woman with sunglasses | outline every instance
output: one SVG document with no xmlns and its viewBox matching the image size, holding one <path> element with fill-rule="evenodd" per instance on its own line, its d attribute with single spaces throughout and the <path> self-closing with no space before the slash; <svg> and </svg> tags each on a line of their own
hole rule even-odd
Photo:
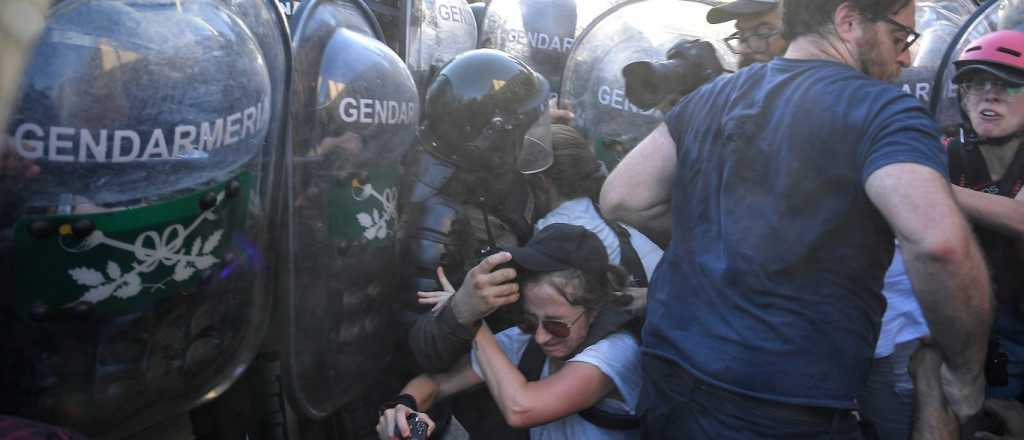
<svg viewBox="0 0 1024 440">
<path fill-rule="evenodd" d="M 1024 191 L 1024 151 L 1021 147 L 1024 136 L 1024 32 L 1004 30 L 988 34 L 969 44 L 955 64 L 956 72 L 953 81 L 959 88 L 959 97 L 964 121 L 959 138 L 950 143 L 948 151 L 950 177 L 954 185 L 954 192 L 961 207 L 974 223 L 979 243 L 983 248 L 990 271 L 998 305 L 993 324 L 989 352 L 988 393 L 989 397 L 1024 398 L 1024 273 L 1024 245 Z"/>
<path fill-rule="evenodd" d="M 640 354 L 637 338 L 625 330 L 615 332 L 591 342 L 591 325 L 600 311 L 606 308 L 627 306 L 632 298 L 622 293 L 627 276 L 621 267 L 610 265 L 602 241 L 579 225 L 553 224 L 538 232 L 525 247 L 509 250 L 522 291 L 523 319 L 521 324 L 494 335 L 485 322 L 476 334 L 471 352 L 446 373 L 417 376 L 404 387 L 400 396 L 382 413 L 377 428 L 380 439 L 405 437 L 410 433 L 406 417 L 414 413 L 433 430 L 433 423 L 423 411 L 439 400 L 484 382 L 506 421 L 512 428 L 529 428 L 529 438 L 608 439 L 640 438 L 639 426 L 600 427 L 607 422 L 595 421 L 593 414 L 600 411 L 604 418 L 619 416 L 627 423 L 634 414 L 640 386 Z M 537 379 L 531 380 L 523 373 L 525 360 L 536 356 L 542 362 Z"/>
</svg>

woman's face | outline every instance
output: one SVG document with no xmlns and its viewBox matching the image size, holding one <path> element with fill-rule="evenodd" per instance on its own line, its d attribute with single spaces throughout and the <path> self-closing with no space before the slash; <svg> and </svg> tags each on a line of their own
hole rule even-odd
<svg viewBox="0 0 1024 440">
<path fill-rule="evenodd" d="M 965 83 L 971 83 L 960 87 L 963 100 L 963 107 L 966 112 L 975 131 L 983 138 L 993 138 L 1006 136 L 1024 130 L 1024 93 L 1013 93 L 997 77 L 985 74 L 970 77 Z M 1002 86 L 991 86 L 991 84 L 1003 84 Z"/>
<path fill-rule="evenodd" d="M 538 323 L 534 338 L 547 357 L 562 360 L 568 359 L 585 339 L 589 329 L 592 317 L 590 313 L 585 312 L 584 307 L 571 305 L 555 286 L 548 280 L 527 285 L 524 292 L 525 301 L 524 306 L 526 319 Z M 557 321 L 569 327 L 569 336 L 561 337 L 552 334 L 541 324 L 543 320 Z"/>
</svg>

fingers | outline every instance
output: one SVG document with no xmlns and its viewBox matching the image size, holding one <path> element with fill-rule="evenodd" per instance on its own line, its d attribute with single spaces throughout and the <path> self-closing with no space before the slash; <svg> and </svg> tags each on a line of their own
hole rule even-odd
<svg viewBox="0 0 1024 440">
<path fill-rule="evenodd" d="M 432 435 L 435 428 L 435 422 L 425 413 L 418 413 L 419 420 L 426 423 L 428 427 L 427 434 L 428 439 Z"/>
<path fill-rule="evenodd" d="M 444 301 L 454 293 L 452 292 L 437 291 L 433 292 L 417 292 L 418 300 L 418 304 L 438 304 Z"/>
<path fill-rule="evenodd" d="M 411 409 L 403 405 L 397 405 L 395 408 L 395 416 L 399 433 L 401 438 L 407 438 L 411 436 L 411 431 L 407 419 L 408 415 L 412 413 Z"/>
<path fill-rule="evenodd" d="M 488 274 L 492 272 L 496 266 L 512 260 L 511 254 L 507 252 L 501 252 L 491 255 L 484 259 L 470 271 L 472 275 L 481 274 Z"/>
<path fill-rule="evenodd" d="M 437 270 L 437 274 L 439 282 L 441 283 L 442 287 L 445 291 L 454 292 L 455 290 L 449 281 L 446 277 L 443 267 L 438 266 Z"/>
<path fill-rule="evenodd" d="M 381 440 L 389 440 L 395 438 L 393 431 L 394 431 L 395 409 L 391 408 L 386 410 L 380 417 L 377 427 L 378 438 Z"/>
</svg>

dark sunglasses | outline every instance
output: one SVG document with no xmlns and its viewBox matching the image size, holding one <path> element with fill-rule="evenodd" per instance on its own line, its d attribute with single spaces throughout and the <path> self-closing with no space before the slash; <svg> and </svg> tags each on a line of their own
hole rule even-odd
<svg viewBox="0 0 1024 440">
<path fill-rule="evenodd" d="M 539 325 L 544 327 L 545 331 L 557 338 L 565 338 L 570 335 L 572 326 L 580 320 L 586 312 L 585 310 L 576 318 L 568 323 L 557 320 L 547 319 L 540 321 Z M 534 334 L 538 328 L 538 322 L 536 318 L 530 315 L 524 315 L 523 320 L 517 327 L 526 334 Z"/>
<path fill-rule="evenodd" d="M 885 17 L 875 17 L 875 21 L 883 21 L 897 28 L 898 31 L 905 32 L 907 35 L 902 47 L 899 51 L 901 53 L 906 51 L 922 36 L 913 29 L 898 22 L 887 16 Z"/>
</svg>

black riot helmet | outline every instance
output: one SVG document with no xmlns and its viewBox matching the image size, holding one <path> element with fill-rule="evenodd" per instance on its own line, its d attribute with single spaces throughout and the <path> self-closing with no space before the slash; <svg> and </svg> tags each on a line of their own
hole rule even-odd
<svg viewBox="0 0 1024 440">
<path fill-rule="evenodd" d="M 515 168 L 524 174 L 542 171 L 551 165 L 550 118 L 548 112 L 549 85 L 545 79 L 522 61 L 504 52 L 488 49 L 478 49 L 459 55 L 443 68 L 428 89 L 425 100 L 426 116 L 422 131 L 427 142 L 426 148 L 435 155 L 460 167 L 483 172 L 497 172 Z"/>
</svg>

